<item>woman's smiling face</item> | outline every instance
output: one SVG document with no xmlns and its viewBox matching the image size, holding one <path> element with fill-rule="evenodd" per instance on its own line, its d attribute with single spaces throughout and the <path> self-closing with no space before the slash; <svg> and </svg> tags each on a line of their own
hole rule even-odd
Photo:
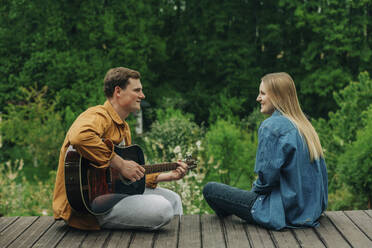
<svg viewBox="0 0 372 248">
<path fill-rule="evenodd" d="M 271 101 L 271 100 L 266 87 L 264 83 L 262 81 L 259 88 L 259 93 L 257 99 L 256 99 L 261 105 L 261 107 L 260 112 L 264 114 L 271 115 L 275 110 L 275 108 Z"/>
</svg>

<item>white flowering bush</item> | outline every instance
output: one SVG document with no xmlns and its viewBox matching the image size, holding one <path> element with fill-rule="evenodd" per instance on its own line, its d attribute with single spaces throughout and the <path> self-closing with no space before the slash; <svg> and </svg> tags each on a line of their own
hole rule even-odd
<svg viewBox="0 0 372 248">
<path fill-rule="evenodd" d="M 190 170 L 188 174 L 181 180 L 170 182 L 162 182 L 160 186 L 170 189 L 176 192 L 181 196 L 185 213 L 190 214 L 196 214 L 206 212 L 200 208 L 203 199 L 202 192 L 202 188 L 206 171 L 205 170 L 204 162 L 201 155 L 203 149 L 204 129 L 192 121 L 192 115 L 188 114 L 184 114 L 179 110 L 168 108 L 167 110 L 157 110 L 157 120 L 151 125 L 151 129 L 137 142 L 143 147 L 146 157 L 146 164 L 165 162 L 173 162 L 184 159 L 187 157 L 191 157 L 196 160 L 198 164 L 197 168 Z"/>
<path fill-rule="evenodd" d="M 142 140 L 148 161 L 155 160 L 163 160 L 161 161 L 180 159 L 198 152 L 197 148 L 204 136 L 204 130 L 192 121 L 192 115 L 188 114 L 184 114 L 179 110 L 169 108 L 165 110 L 157 110 L 157 119 L 151 126 L 150 131 L 145 134 Z"/>
<path fill-rule="evenodd" d="M 205 167 L 205 163 L 200 155 L 195 157 L 199 165 L 194 169 L 189 171 L 187 175 L 181 180 L 169 182 L 162 182 L 161 187 L 167 188 L 176 192 L 181 196 L 184 210 L 184 213 L 189 214 L 200 214 L 207 213 L 208 211 L 205 204 L 203 200 L 204 200 L 202 193 L 203 185 L 204 185 L 206 172 Z"/>
</svg>

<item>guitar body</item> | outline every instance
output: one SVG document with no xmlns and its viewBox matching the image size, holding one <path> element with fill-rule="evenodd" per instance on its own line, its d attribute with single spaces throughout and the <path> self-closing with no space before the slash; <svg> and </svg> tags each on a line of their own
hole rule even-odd
<svg viewBox="0 0 372 248">
<path fill-rule="evenodd" d="M 65 160 L 65 182 L 67 197 L 70 204 L 73 209 L 78 212 L 88 212 L 95 215 L 104 214 L 111 210 L 115 204 L 128 195 L 141 194 L 145 191 L 145 175 L 141 180 L 134 182 L 124 179 L 118 171 L 110 167 L 104 168 L 100 168 L 94 167 L 90 161 L 84 158 L 75 150 L 70 146 L 66 153 Z M 132 160 L 143 166 L 144 164 L 144 155 L 140 147 L 136 145 L 125 147 L 119 147 L 115 146 L 115 153 L 126 160 Z"/>
</svg>

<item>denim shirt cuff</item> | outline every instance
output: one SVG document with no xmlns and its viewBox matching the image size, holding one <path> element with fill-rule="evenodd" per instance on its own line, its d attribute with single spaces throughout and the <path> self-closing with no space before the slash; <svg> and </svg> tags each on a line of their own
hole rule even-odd
<svg viewBox="0 0 372 248">
<path fill-rule="evenodd" d="M 254 183 L 252 190 L 254 192 L 261 195 L 269 194 L 272 191 L 271 188 L 266 188 L 268 187 L 263 188 L 257 187 Z"/>
</svg>

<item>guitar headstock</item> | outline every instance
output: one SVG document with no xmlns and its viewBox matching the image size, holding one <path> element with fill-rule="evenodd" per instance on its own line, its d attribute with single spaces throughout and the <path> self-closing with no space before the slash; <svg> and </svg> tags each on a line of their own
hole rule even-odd
<svg viewBox="0 0 372 248">
<path fill-rule="evenodd" d="M 195 159 L 190 156 L 187 156 L 187 157 L 183 162 L 187 164 L 188 165 L 188 169 L 190 170 L 195 168 L 197 167 L 197 163 L 198 163 Z"/>
</svg>

